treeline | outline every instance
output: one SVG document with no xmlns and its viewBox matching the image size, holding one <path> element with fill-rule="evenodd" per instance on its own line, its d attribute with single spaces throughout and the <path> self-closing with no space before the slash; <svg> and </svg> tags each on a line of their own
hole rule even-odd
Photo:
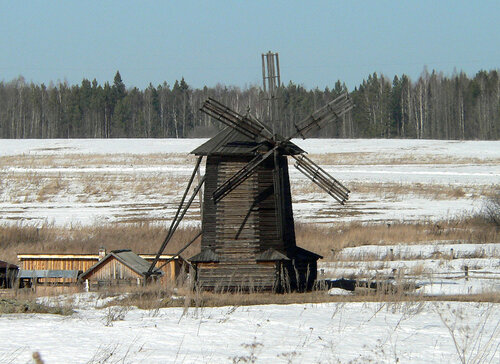
<svg viewBox="0 0 500 364">
<path fill-rule="evenodd" d="M 21 77 L 10 82 L 0 82 L 0 138 L 110 138 L 121 137 L 174 138 L 211 136 L 222 127 L 220 123 L 211 119 L 198 110 L 207 97 L 212 97 L 243 114 L 249 112 L 261 119 L 265 119 L 264 95 L 258 85 L 243 89 L 218 85 L 212 88 L 193 89 L 182 79 L 171 86 L 165 82 L 157 86 L 149 85 L 144 91 L 134 87 L 126 87 L 118 71 L 112 84 L 107 82 L 102 85 L 95 80 L 91 81 L 85 79 L 78 85 L 68 85 L 66 81 L 51 85 L 28 83 Z M 316 136 L 325 137 L 360 138 L 500 139 L 500 78 L 497 70 L 479 72 L 471 79 L 464 72 L 446 76 L 438 72 L 425 70 L 415 82 L 405 75 L 391 80 L 375 73 L 371 75 L 350 93 L 356 107 L 336 123 L 323 128 Z M 292 82 L 280 88 L 278 94 L 281 119 L 275 121 L 275 131 L 286 136 L 293 132 L 295 124 L 347 89 L 345 85 L 338 80 L 331 88 L 309 90 Z"/>
</svg>

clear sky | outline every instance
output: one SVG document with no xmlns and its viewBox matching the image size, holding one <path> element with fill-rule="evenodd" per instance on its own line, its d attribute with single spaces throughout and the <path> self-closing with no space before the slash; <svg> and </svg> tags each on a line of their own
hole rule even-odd
<svg viewBox="0 0 500 364">
<path fill-rule="evenodd" d="M 171 84 L 182 77 L 193 87 L 213 86 L 218 83 L 240 87 L 261 83 L 261 54 L 270 50 L 279 53 L 282 81 L 291 80 L 308 88 L 332 86 L 338 78 L 352 89 L 371 73 L 378 72 L 390 77 L 405 73 L 415 80 L 426 66 L 451 75 L 455 69 L 471 75 L 482 69 L 496 69 L 500 67 L 500 1 L 332 1 L 217 1 L 14 1 L 0 0 L 0 80 L 9 81 L 21 75 L 28 81 L 47 84 L 51 81 L 66 80 L 71 84 L 80 83 L 83 78 L 112 82 L 115 72 L 119 70 L 126 85 L 144 88 L 151 82 L 156 85 L 164 81 Z"/>
</svg>

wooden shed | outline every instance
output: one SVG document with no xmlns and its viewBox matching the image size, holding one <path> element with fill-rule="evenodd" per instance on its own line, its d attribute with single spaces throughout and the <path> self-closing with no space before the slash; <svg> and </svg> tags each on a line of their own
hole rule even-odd
<svg viewBox="0 0 500 364">
<path fill-rule="evenodd" d="M 78 283 L 78 275 L 83 272 L 79 270 L 26 270 L 20 269 L 17 277 L 19 285 L 19 288 L 34 287 L 41 284 L 44 285 L 48 284 L 52 286 L 56 285 L 59 286 L 66 286 L 73 285 Z"/>
<path fill-rule="evenodd" d="M 105 250 L 101 250 L 99 254 L 60 254 L 54 253 L 50 254 L 44 253 L 22 253 L 17 255 L 21 269 L 25 271 L 43 271 L 47 270 L 58 271 L 79 271 L 84 272 L 93 266 L 106 256 Z M 172 260 L 173 255 L 162 254 L 155 267 L 162 267 L 161 270 L 165 273 L 163 278 L 174 282 L 186 268 L 186 262 L 178 257 Z M 67 278 L 57 278 L 46 275 L 41 282 L 46 283 L 74 283 L 75 280 Z M 151 263 L 155 259 L 155 254 L 137 254 L 142 258 Z M 164 265 L 169 259 L 171 261 Z M 31 273 L 25 272 L 27 275 Z"/>
<path fill-rule="evenodd" d="M 16 265 L 8 263 L 4 261 L 0 260 L 0 288 L 11 288 L 14 286 L 14 282 L 17 276 L 18 268 Z"/>
<path fill-rule="evenodd" d="M 149 270 L 151 263 L 142 258 L 130 250 L 113 250 L 102 259 L 80 275 L 79 280 L 88 284 L 89 288 L 97 288 L 115 285 L 139 285 L 143 284 Z M 159 278 L 165 274 L 158 269 L 153 272 L 152 278 Z"/>
</svg>

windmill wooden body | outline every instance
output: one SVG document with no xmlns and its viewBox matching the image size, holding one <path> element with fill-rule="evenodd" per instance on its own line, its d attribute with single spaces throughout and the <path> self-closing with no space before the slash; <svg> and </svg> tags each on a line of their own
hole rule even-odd
<svg viewBox="0 0 500 364">
<path fill-rule="evenodd" d="M 268 158 L 259 165 L 252 174 L 218 201 L 213 200 L 214 192 L 255 157 L 255 153 L 265 153 L 272 147 L 262 138 L 250 139 L 229 127 L 192 152 L 199 156 L 206 156 L 205 182 L 203 207 L 201 253 L 189 259 L 196 266 L 196 279 L 203 288 L 252 288 L 268 290 L 286 288 L 298 289 L 297 274 L 290 275 L 293 265 L 297 268 L 301 284 L 310 286 L 316 277 L 316 261 L 320 256 L 296 247 L 287 159 L 286 155 L 303 153 L 301 149 L 288 141 L 287 148 L 278 152 L 276 158 Z"/>
<path fill-rule="evenodd" d="M 201 240 L 201 252 L 189 259 L 195 269 L 196 281 L 199 286 L 207 289 L 301 290 L 310 289 L 316 279 L 317 261 L 321 257 L 296 245 L 287 157 L 296 160 L 295 166 L 315 183 L 342 204 L 348 199 L 349 190 L 305 156 L 305 152 L 290 140 L 295 137 L 303 136 L 308 132 L 340 117 L 353 106 L 347 94 L 343 94 L 296 125 L 296 132 L 287 139 L 275 134 L 262 123 L 250 116 L 243 116 L 213 99 L 208 99 L 200 110 L 228 126 L 220 133 L 191 152 L 198 156 L 198 161 L 169 232 L 158 254 L 162 252 L 185 212 L 204 183 L 204 191 L 202 221 Z M 190 200 L 185 202 L 186 197 L 203 157 L 206 161 L 205 175 L 195 190 Z"/>
</svg>

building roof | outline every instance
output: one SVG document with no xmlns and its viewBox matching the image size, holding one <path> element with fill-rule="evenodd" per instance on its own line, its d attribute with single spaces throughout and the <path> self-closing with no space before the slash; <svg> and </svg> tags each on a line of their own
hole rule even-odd
<svg viewBox="0 0 500 364">
<path fill-rule="evenodd" d="M 69 278 L 74 279 L 78 278 L 80 271 L 76 270 L 25 270 L 21 269 L 18 273 L 18 279 L 25 278 L 33 279 L 36 278 Z"/>
<path fill-rule="evenodd" d="M 18 269 L 18 266 L 4 261 L 0 260 L 0 269 Z"/>
<path fill-rule="evenodd" d="M 257 255 L 256 258 L 257 261 L 273 261 L 290 260 L 288 257 L 274 249 L 269 249 Z"/>
<path fill-rule="evenodd" d="M 71 259 L 94 260 L 98 260 L 100 255 L 96 254 L 64 254 L 56 253 L 52 254 L 42 253 L 21 253 L 17 255 L 18 260 L 29 259 Z M 156 256 L 156 254 L 137 254 L 144 259 L 154 259 Z M 170 254 L 162 254 L 160 257 L 161 260 L 171 259 L 174 256 Z M 175 257 L 176 260 L 180 257 Z"/>
<path fill-rule="evenodd" d="M 287 256 L 291 258 L 297 258 L 307 260 L 316 260 L 321 259 L 324 257 L 322 256 L 307 250 L 298 246 L 296 246 L 287 251 Z"/>
<path fill-rule="evenodd" d="M 99 259 L 99 254 L 61 254 L 57 253 L 53 254 L 41 253 L 22 253 L 17 255 L 18 260 L 29 259 L 72 259 L 91 260 L 95 260 Z"/>
<path fill-rule="evenodd" d="M 115 258 L 123 264 L 140 275 L 145 276 L 149 269 L 151 265 L 151 263 L 142 258 L 130 250 L 114 250 L 108 254 L 101 260 L 95 264 L 80 276 L 80 279 L 83 279 L 95 269 L 101 265 L 105 264 L 111 257 Z M 159 269 L 155 269 L 153 272 L 154 275 L 160 275 L 164 273 Z"/>
<path fill-rule="evenodd" d="M 322 258 L 322 256 L 297 246 L 295 246 L 287 251 L 286 255 L 272 248 L 264 251 L 256 255 L 256 261 L 287 261 L 292 259 L 311 260 L 317 260 Z M 193 263 L 210 262 L 218 262 L 220 261 L 219 257 L 213 250 L 209 249 L 205 249 L 188 260 Z"/>
<path fill-rule="evenodd" d="M 209 249 L 205 249 L 188 260 L 191 262 L 219 262 L 219 257 L 213 250 Z"/>
<path fill-rule="evenodd" d="M 216 155 L 255 155 L 259 149 L 266 151 L 270 149 L 271 145 L 263 138 L 257 138 L 253 139 L 240 133 L 231 127 L 227 127 L 215 136 L 195 149 L 190 153 L 201 156 Z M 292 142 L 289 141 L 285 143 L 285 148 L 280 148 L 280 153 L 284 155 L 295 155 L 303 153 L 305 152 Z"/>
</svg>

